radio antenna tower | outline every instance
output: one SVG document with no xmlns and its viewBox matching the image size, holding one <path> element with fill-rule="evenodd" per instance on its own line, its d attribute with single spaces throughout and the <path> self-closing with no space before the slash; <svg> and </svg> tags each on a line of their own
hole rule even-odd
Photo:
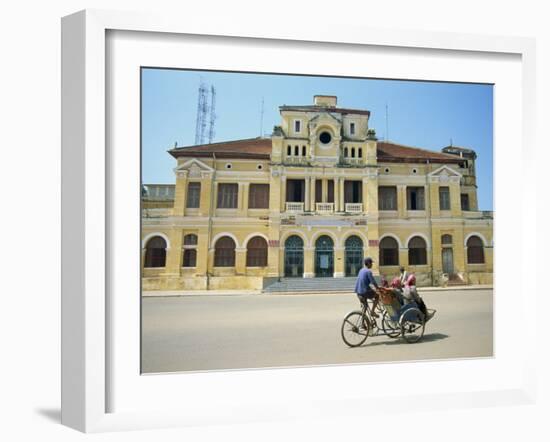
<svg viewBox="0 0 550 442">
<path fill-rule="evenodd" d="M 215 125 L 216 115 L 215 111 L 216 103 L 216 90 L 214 86 L 211 86 L 210 91 L 210 104 L 209 115 L 210 119 L 209 124 L 208 143 L 211 144 L 214 138 L 215 134 Z"/>
<path fill-rule="evenodd" d="M 207 102 L 208 98 L 208 90 L 201 78 L 201 80 L 198 91 L 198 99 L 196 121 L 195 144 L 196 145 L 204 144 L 208 106 Z"/>
</svg>

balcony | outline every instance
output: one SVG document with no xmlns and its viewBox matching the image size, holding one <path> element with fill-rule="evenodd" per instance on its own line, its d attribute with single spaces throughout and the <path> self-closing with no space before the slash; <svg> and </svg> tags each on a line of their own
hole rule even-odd
<svg viewBox="0 0 550 442">
<path fill-rule="evenodd" d="M 304 202 L 286 202 L 286 212 L 297 213 L 302 213 L 304 210 Z"/>
<path fill-rule="evenodd" d="M 287 156 L 285 159 L 285 164 L 292 165 L 307 165 L 309 162 L 309 158 L 302 156 Z"/>
<path fill-rule="evenodd" d="M 326 203 L 320 202 L 322 203 L 316 203 L 316 212 L 320 214 L 332 214 L 334 211 L 334 203 Z"/>
<path fill-rule="evenodd" d="M 364 165 L 363 158 L 358 158 L 344 157 L 343 159 L 343 163 L 347 165 L 358 166 Z"/>
<path fill-rule="evenodd" d="M 363 204 L 361 203 L 345 203 L 345 211 L 348 213 L 356 214 L 357 213 L 362 213 L 363 211 Z"/>
</svg>

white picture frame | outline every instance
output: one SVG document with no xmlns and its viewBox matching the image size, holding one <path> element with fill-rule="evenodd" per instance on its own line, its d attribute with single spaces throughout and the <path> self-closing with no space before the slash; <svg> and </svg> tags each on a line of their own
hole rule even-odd
<svg viewBox="0 0 550 442">
<path fill-rule="evenodd" d="M 201 20 L 188 21 L 184 24 L 176 17 L 156 16 L 151 14 L 88 10 L 62 18 L 62 340 L 62 423 L 83 432 L 212 424 L 217 422 L 236 423 L 318 416 L 335 416 L 334 403 L 338 402 L 341 415 L 353 413 L 362 396 L 352 397 L 336 393 L 324 400 L 321 395 L 306 402 L 293 399 L 284 407 L 275 401 L 273 406 L 255 410 L 245 399 L 220 397 L 236 411 L 217 415 L 199 407 L 192 413 L 183 407 L 171 410 L 109 411 L 109 393 L 113 387 L 109 374 L 113 358 L 108 337 L 113 318 L 108 294 L 110 258 L 107 245 L 112 240 L 110 228 L 109 161 L 106 127 L 108 86 L 106 80 L 106 36 L 109 31 L 150 32 L 174 35 L 211 36 L 266 40 L 273 42 L 307 42 L 330 45 L 396 48 L 467 52 L 480 55 L 487 53 L 521 56 L 522 89 L 521 94 L 521 153 L 526 159 L 520 167 L 526 172 L 535 157 L 535 48 L 533 39 L 408 31 L 393 31 L 350 26 L 327 29 L 314 26 L 261 22 L 235 28 L 228 22 Z M 420 410 L 447 409 L 506 404 L 533 404 L 536 394 L 535 322 L 527 320 L 524 331 L 525 347 L 521 354 L 522 376 L 499 389 L 464 391 L 460 393 L 441 392 L 411 397 Z M 521 224 L 516 237 L 521 285 L 522 306 L 536 303 L 534 282 L 527 277 L 527 257 L 534 256 L 536 208 L 536 193 L 521 187 L 519 191 L 522 199 Z M 377 398 L 378 411 L 392 410 L 395 396 Z M 245 385 L 253 375 L 243 371 L 232 375 Z M 331 367 L 327 370 L 333 373 L 341 368 Z M 527 309 L 518 313 L 526 319 Z M 297 369 L 285 371 L 291 376 Z M 497 211 L 496 224 L 500 222 Z"/>
</svg>

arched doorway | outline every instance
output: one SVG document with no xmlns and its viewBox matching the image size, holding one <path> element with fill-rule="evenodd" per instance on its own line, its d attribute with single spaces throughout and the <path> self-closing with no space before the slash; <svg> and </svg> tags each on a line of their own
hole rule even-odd
<svg viewBox="0 0 550 442">
<path fill-rule="evenodd" d="M 303 263 L 304 259 L 303 248 L 303 241 L 298 235 L 292 235 L 285 241 L 284 258 L 284 271 L 285 277 L 303 277 Z"/>
<path fill-rule="evenodd" d="M 454 266 L 453 249 L 452 245 L 453 241 L 452 236 L 447 234 L 441 236 L 442 256 L 442 271 L 450 276 L 454 275 Z"/>
<path fill-rule="evenodd" d="M 333 240 L 329 236 L 323 235 L 316 240 L 315 247 L 315 273 L 316 277 L 333 277 L 334 271 L 334 263 Z"/>
<path fill-rule="evenodd" d="M 345 244 L 345 276 L 356 276 L 363 265 L 363 241 L 357 236 L 353 235 L 346 239 Z"/>
</svg>

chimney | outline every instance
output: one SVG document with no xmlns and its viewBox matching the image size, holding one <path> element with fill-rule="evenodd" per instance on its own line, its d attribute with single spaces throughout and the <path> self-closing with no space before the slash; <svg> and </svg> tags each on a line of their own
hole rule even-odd
<svg viewBox="0 0 550 442">
<path fill-rule="evenodd" d="M 326 95 L 315 95 L 314 98 L 314 105 L 318 106 L 327 107 L 336 107 L 337 103 L 337 98 L 336 96 Z"/>
</svg>

